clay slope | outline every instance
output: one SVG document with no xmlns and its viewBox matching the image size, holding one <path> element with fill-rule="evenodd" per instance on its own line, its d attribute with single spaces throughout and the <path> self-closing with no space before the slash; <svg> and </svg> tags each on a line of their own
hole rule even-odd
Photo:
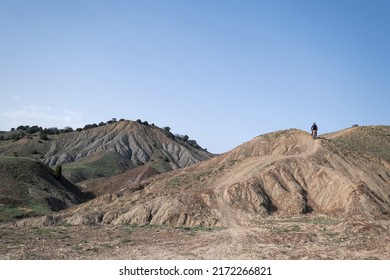
<svg viewBox="0 0 390 280">
<path fill-rule="evenodd" d="M 21 140 L 0 146 L 0 155 L 11 155 L 16 154 L 24 156 L 39 156 L 41 161 L 50 166 L 62 164 L 64 174 L 74 183 L 93 178 L 111 176 L 128 169 L 147 164 L 160 172 L 164 172 L 183 167 L 211 158 L 212 154 L 189 141 L 185 141 L 158 127 L 131 121 L 121 121 L 108 125 L 89 129 L 78 132 L 64 133 L 58 135 L 50 136 L 48 140 L 41 140 L 37 138 Z"/>
<path fill-rule="evenodd" d="M 117 192 L 104 195 L 64 213 L 61 219 L 72 224 L 100 222 L 118 224 L 166 224 L 178 226 L 231 226 L 253 224 L 258 219 L 271 215 L 322 214 L 351 217 L 356 216 L 387 218 L 390 210 L 390 165 L 387 161 L 372 157 L 359 155 L 341 148 L 328 139 L 312 140 L 308 133 L 298 130 L 287 130 L 260 136 L 219 157 L 185 168 L 153 177 L 134 185 L 129 185 Z"/>
<path fill-rule="evenodd" d="M 84 192 L 91 194 L 95 197 L 109 193 L 118 193 L 127 188 L 138 184 L 144 180 L 145 180 L 160 173 L 148 165 L 133 168 L 117 175 L 112 176 L 107 178 L 101 178 L 93 179 L 82 182 L 81 186 L 82 186 Z"/>
<path fill-rule="evenodd" d="M 53 211 L 58 211 L 82 202 L 84 201 L 82 192 L 75 186 L 69 182 L 63 177 L 56 179 L 53 170 L 36 160 L 26 158 L 6 157 L 0 157 L 0 222 L 11 220 L 17 218 L 49 214 Z"/>
</svg>

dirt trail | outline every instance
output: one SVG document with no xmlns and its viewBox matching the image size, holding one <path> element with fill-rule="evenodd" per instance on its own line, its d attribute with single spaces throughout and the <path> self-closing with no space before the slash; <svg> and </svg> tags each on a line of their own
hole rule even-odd
<svg viewBox="0 0 390 280">
<path fill-rule="evenodd" d="M 225 232 L 225 238 L 229 241 L 225 243 L 230 245 L 225 246 L 226 254 L 236 254 L 239 252 L 245 251 L 243 248 L 243 244 L 248 241 L 248 231 L 250 228 L 242 222 L 246 219 L 242 219 L 237 212 L 236 208 L 227 202 L 226 195 L 228 187 L 234 180 L 234 178 L 241 179 L 243 178 L 243 174 L 239 171 L 232 174 L 232 180 L 226 181 L 216 182 L 216 186 L 215 190 L 217 199 L 217 204 L 223 216 L 223 222 L 227 228 Z M 249 164 L 256 164 L 257 169 L 262 169 L 273 164 L 273 163 L 284 160 L 288 158 L 299 158 L 311 156 L 316 153 L 321 145 L 321 139 L 314 140 L 310 139 L 305 140 L 305 143 L 299 143 L 307 147 L 307 148 L 302 154 L 288 155 L 258 156 L 254 158 L 254 162 L 249 160 Z M 254 257 L 250 255 L 240 255 L 240 258 L 244 259 Z M 246 171 L 246 168 L 242 169 Z"/>
</svg>

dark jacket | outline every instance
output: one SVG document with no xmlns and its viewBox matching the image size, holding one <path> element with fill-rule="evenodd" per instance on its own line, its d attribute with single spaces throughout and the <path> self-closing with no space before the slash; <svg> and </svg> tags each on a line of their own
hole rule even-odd
<svg viewBox="0 0 390 280">
<path fill-rule="evenodd" d="M 318 126 L 315 124 L 313 124 L 311 128 L 312 132 L 314 130 L 318 131 Z"/>
</svg>

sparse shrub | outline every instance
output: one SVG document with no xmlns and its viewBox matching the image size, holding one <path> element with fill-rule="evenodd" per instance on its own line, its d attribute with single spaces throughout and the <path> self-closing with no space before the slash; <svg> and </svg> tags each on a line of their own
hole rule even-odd
<svg viewBox="0 0 390 280">
<path fill-rule="evenodd" d="M 189 140 L 188 143 L 192 146 L 196 148 L 200 148 L 200 147 L 195 140 Z"/>
<path fill-rule="evenodd" d="M 163 128 L 167 137 L 171 139 L 175 139 L 175 135 L 169 131 L 171 130 L 170 127 L 165 127 Z"/>
<path fill-rule="evenodd" d="M 117 122 L 116 118 L 112 118 L 111 120 L 107 121 L 107 124 L 111 124 Z"/>
<path fill-rule="evenodd" d="M 73 128 L 69 127 L 66 127 L 63 129 L 65 133 L 73 132 Z"/>
<path fill-rule="evenodd" d="M 23 130 L 23 131 L 27 129 L 28 127 L 28 125 L 26 129 L 26 126 L 20 125 L 22 126 L 17 127 L 17 130 Z"/>
<path fill-rule="evenodd" d="M 95 124 L 89 124 L 85 125 L 83 129 L 86 130 L 91 129 L 99 126 L 96 125 L 98 124 L 93 123 Z"/>
<path fill-rule="evenodd" d="M 11 138 L 13 141 L 17 141 L 21 139 L 21 135 L 19 134 L 13 134 L 11 137 Z"/>
<path fill-rule="evenodd" d="M 33 126 L 27 129 L 27 133 L 29 134 L 33 134 L 43 130 L 42 127 L 39 127 L 36 125 Z"/>
<path fill-rule="evenodd" d="M 189 137 L 190 136 L 186 135 L 175 134 L 175 137 L 186 142 L 187 141 L 189 140 Z"/>
<path fill-rule="evenodd" d="M 54 172 L 54 176 L 58 181 L 61 178 L 62 174 L 62 166 L 63 165 L 59 164 L 57 165 L 56 166 Z"/>
<path fill-rule="evenodd" d="M 39 139 L 42 140 L 49 140 L 47 134 L 43 132 L 42 131 L 39 135 Z"/>
<path fill-rule="evenodd" d="M 54 127 L 50 128 L 45 128 L 43 131 L 44 133 L 50 135 L 59 134 L 59 132 L 58 128 Z"/>
<path fill-rule="evenodd" d="M 150 124 L 146 121 L 144 121 L 143 124 L 147 126 Z"/>
</svg>

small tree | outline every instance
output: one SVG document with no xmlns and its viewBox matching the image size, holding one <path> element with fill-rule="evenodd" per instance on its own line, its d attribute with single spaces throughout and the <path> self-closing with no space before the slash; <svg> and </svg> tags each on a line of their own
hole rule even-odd
<svg viewBox="0 0 390 280">
<path fill-rule="evenodd" d="M 56 166 L 54 172 L 54 176 L 58 181 L 61 178 L 62 174 L 62 166 L 63 165 L 59 164 L 57 165 Z"/>
<path fill-rule="evenodd" d="M 39 139 L 42 140 L 49 140 L 47 134 L 43 132 L 42 131 L 39 135 Z"/>
<path fill-rule="evenodd" d="M 70 127 L 66 127 L 63 129 L 65 133 L 73 132 L 74 131 L 73 128 Z"/>
</svg>

